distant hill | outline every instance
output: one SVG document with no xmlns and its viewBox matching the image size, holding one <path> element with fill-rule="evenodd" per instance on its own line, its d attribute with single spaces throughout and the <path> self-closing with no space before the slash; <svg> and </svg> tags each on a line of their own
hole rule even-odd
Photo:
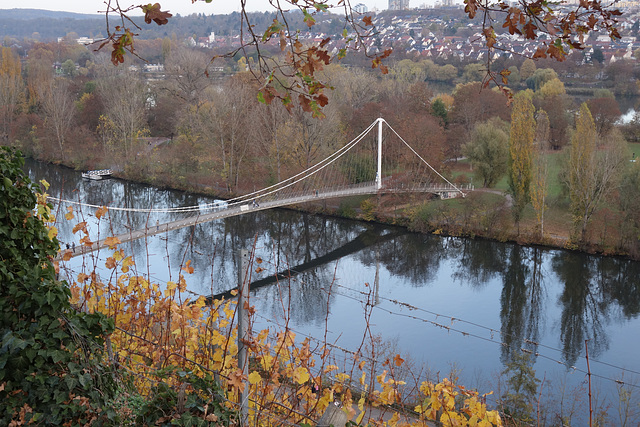
<svg viewBox="0 0 640 427">
<path fill-rule="evenodd" d="M 0 19 L 28 20 L 39 19 L 75 19 L 79 20 L 86 19 L 99 19 L 104 15 L 96 14 L 84 14 L 68 12 L 43 10 L 41 9 L 25 9 L 15 8 L 13 9 L 0 9 Z"/>
</svg>

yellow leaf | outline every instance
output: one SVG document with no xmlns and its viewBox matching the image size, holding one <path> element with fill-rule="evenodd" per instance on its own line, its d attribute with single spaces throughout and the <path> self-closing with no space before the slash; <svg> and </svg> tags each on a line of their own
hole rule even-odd
<svg viewBox="0 0 640 427">
<path fill-rule="evenodd" d="M 74 234 L 78 231 L 81 230 L 85 232 L 86 234 L 86 221 L 84 221 L 77 224 L 73 227 L 72 231 Z"/>
<path fill-rule="evenodd" d="M 70 220 L 74 218 L 73 209 L 74 208 L 70 206 L 67 208 L 68 212 L 69 213 L 65 214 L 65 219 Z"/>
<path fill-rule="evenodd" d="M 54 239 L 57 235 L 58 233 L 57 228 L 52 226 L 49 230 L 48 232 L 48 236 L 50 240 Z"/>
<path fill-rule="evenodd" d="M 44 186 L 45 190 L 49 190 L 47 189 L 51 186 L 50 185 L 45 179 L 41 179 L 43 180 L 40 180 L 40 183 Z"/>
<path fill-rule="evenodd" d="M 300 384 L 306 383 L 309 379 L 309 374 L 307 369 L 303 367 L 299 367 L 295 369 L 293 373 L 293 377 L 294 381 Z"/>
<path fill-rule="evenodd" d="M 112 236 L 110 237 L 109 237 L 104 240 L 104 244 L 108 246 L 110 250 L 111 249 L 114 249 L 117 245 L 121 243 L 120 239 L 116 237 Z"/>
<path fill-rule="evenodd" d="M 340 369 L 335 365 L 328 365 L 324 370 L 325 373 L 331 372 Z"/>
<path fill-rule="evenodd" d="M 358 425 L 361 423 L 364 417 L 365 413 L 365 411 L 361 410 L 361 412 L 356 419 L 355 423 Z"/>
<path fill-rule="evenodd" d="M 116 261 L 121 261 L 124 257 L 124 252 L 121 248 L 121 250 L 117 251 L 114 252 L 113 257 Z"/>
<path fill-rule="evenodd" d="M 122 271 L 123 273 L 127 273 L 129 271 L 129 267 L 136 264 L 135 263 L 130 255 L 129 256 L 125 258 L 122 265 Z"/>
<path fill-rule="evenodd" d="M 336 379 L 341 382 L 345 382 L 345 381 L 349 380 L 350 376 L 344 373 L 339 373 L 336 375 Z"/>
<path fill-rule="evenodd" d="M 249 374 L 248 379 L 250 384 L 254 385 L 260 382 L 261 382 L 262 379 L 259 373 L 255 371 L 254 371 Z"/>
<path fill-rule="evenodd" d="M 103 206 L 96 211 L 95 215 L 97 219 L 99 219 L 107 212 L 108 208 L 105 206 Z"/>
</svg>

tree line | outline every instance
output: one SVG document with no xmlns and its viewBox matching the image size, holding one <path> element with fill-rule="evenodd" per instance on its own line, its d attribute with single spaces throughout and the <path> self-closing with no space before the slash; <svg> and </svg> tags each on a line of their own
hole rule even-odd
<svg viewBox="0 0 640 427">
<path fill-rule="evenodd" d="M 456 159 L 467 158 L 473 166 L 473 183 L 481 187 L 493 187 L 507 174 L 513 202 L 513 221 L 517 225 L 526 206 L 534 208 L 540 236 L 544 236 L 544 213 L 550 202 L 560 206 L 567 201 L 574 216 L 577 241 L 587 241 L 587 226 L 605 199 L 619 195 L 620 184 L 635 192 L 633 175 L 624 167 L 626 140 L 634 135 L 635 124 L 622 128 L 616 124 L 621 112 L 612 91 L 598 88 L 582 105 L 568 94 L 560 75 L 545 62 L 527 60 L 508 66 L 513 70 L 512 89 L 517 93 L 512 106 L 500 91 L 482 88 L 482 64 L 468 64 L 461 68 L 428 60 L 401 59 L 390 64 L 388 76 L 377 74 L 355 64 L 330 64 L 321 70 L 323 81 L 332 82 L 322 119 L 313 118 L 295 98 L 290 105 L 261 103 L 256 95 L 260 89 L 247 67 L 247 57 L 226 59 L 226 73 L 207 72 L 211 53 L 186 46 L 168 38 L 143 45 L 149 51 L 156 51 L 165 68 L 160 73 L 146 73 L 130 57 L 124 67 L 114 68 L 105 52 L 93 53 L 74 43 L 34 44 L 24 59 L 9 47 L 2 48 L 0 75 L 0 137 L 4 145 L 14 145 L 37 158 L 82 169 L 113 166 L 132 178 L 158 184 L 201 190 L 212 189 L 229 193 L 239 193 L 266 186 L 302 170 L 342 146 L 377 118 L 384 117 L 417 151 L 428 155 L 431 164 L 461 182 L 470 182 L 469 173 L 458 173 Z M 640 224 L 624 197 L 618 197 L 616 213 L 634 231 Z M 568 156 L 559 176 L 550 176 L 549 155 L 565 150 Z M 548 198 L 548 186 L 557 181 L 561 183 L 564 198 Z M 447 82 L 451 91 L 436 91 L 434 82 Z"/>
</svg>

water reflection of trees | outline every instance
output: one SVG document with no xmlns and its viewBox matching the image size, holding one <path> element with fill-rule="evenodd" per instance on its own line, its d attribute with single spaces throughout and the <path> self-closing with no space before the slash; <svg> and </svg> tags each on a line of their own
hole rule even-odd
<svg viewBox="0 0 640 427">
<path fill-rule="evenodd" d="M 564 287 L 559 299 L 562 307 L 560 337 L 565 362 L 569 365 L 573 365 L 584 349 L 585 340 L 588 339 L 591 354 L 595 357 L 609 346 L 603 324 L 607 319 L 607 303 L 603 298 L 604 294 L 603 281 L 595 280 L 597 258 L 578 255 L 566 252 L 557 252 L 552 261 L 552 267 Z"/>
<path fill-rule="evenodd" d="M 377 245 L 380 263 L 394 276 L 407 278 L 413 286 L 421 287 L 433 281 L 437 274 L 441 262 L 447 255 L 445 248 L 446 241 L 436 236 L 408 234 Z M 376 254 L 372 249 L 361 254 L 359 258 L 367 261 L 369 266 L 376 263 Z"/>
<path fill-rule="evenodd" d="M 542 270 L 542 251 L 538 248 L 527 248 L 511 244 L 509 252 L 506 257 L 506 265 L 502 276 L 503 280 L 503 286 L 501 296 L 501 310 L 500 315 L 502 340 L 503 342 L 501 360 L 506 365 L 512 362 L 515 356 L 520 354 L 521 349 L 534 350 L 540 336 L 540 316 L 542 308 L 542 298 L 544 291 L 544 276 Z"/>
<path fill-rule="evenodd" d="M 640 264 L 617 258 L 587 256 L 580 254 L 559 251 L 553 257 L 552 266 L 564 288 L 560 298 L 562 309 L 560 338 L 563 346 L 563 355 L 567 364 L 574 365 L 577 358 L 584 350 L 585 340 L 589 339 L 589 352 L 595 357 L 608 349 L 609 344 L 605 330 L 606 324 L 613 320 L 623 321 L 635 316 L 640 312 L 640 284 L 637 279 L 640 273 Z"/>
<path fill-rule="evenodd" d="M 124 250 L 136 256 L 137 272 L 156 272 L 157 265 L 149 266 L 146 261 L 155 257 L 175 269 L 190 258 L 196 272 L 188 277 L 190 289 L 205 294 L 224 292 L 236 286 L 238 249 L 256 246 L 256 255 L 265 260 L 263 273 L 252 272 L 252 279 L 256 280 L 321 257 L 359 238 L 365 243 L 354 258 L 369 268 L 379 261 L 393 276 L 405 278 L 414 286 L 419 287 L 432 283 L 443 263 L 450 265 L 453 278 L 479 288 L 499 276 L 503 281 L 500 316 L 504 343 L 503 361 L 509 361 L 514 351 L 540 341 L 545 277 L 544 265 L 549 264 L 563 287 L 559 300 L 561 308 L 560 331 L 564 360 L 573 365 L 584 348 L 584 339 L 591 339 L 590 350 L 595 356 L 609 346 L 603 329 L 610 320 L 624 321 L 640 313 L 640 264 L 616 258 L 594 257 L 574 253 L 521 247 L 478 240 L 407 234 L 380 239 L 364 230 L 387 231 L 385 227 L 284 210 L 257 212 L 177 230 L 148 239 L 131 242 Z M 82 180 L 79 173 L 69 169 L 27 161 L 27 169 L 35 181 L 44 178 L 51 183 L 50 193 L 55 196 L 97 205 L 110 204 L 116 206 L 158 207 L 195 205 L 212 202 L 211 198 L 115 180 L 95 182 Z M 286 295 L 287 302 L 296 307 L 291 314 L 300 320 L 324 319 L 327 308 L 327 295 L 323 289 L 332 281 L 335 263 L 330 262 L 305 272 L 294 281 L 282 282 L 259 292 L 268 296 L 270 309 L 282 311 L 279 295 Z M 110 225 L 100 233 L 145 227 L 181 218 L 185 214 L 167 213 L 141 214 L 111 211 L 104 223 Z M 74 222 L 60 221 L 58 225 L 62 241 L 75 238 L 71 232 Z M 83 209 L 83 215 L 76 218 L 94 220 L 91 209 Z M 61 219 L 67 211 L 63 210 L 56 215 Z"/>
<path fill-rule="evenodd" d="M 449 255 L 459 261 L 456 264 L 456 268 L 452 274 L 453 278 L 464 283 L 468 283 L 475 287 L 480 287 L 488 282 L 505 269 L 505 264 L 507 261 L 508 245 L 497 245 L 494 243 L 482 240 L 455 238 L 448 238 L 449 242 L 447 246 Z"/>
</svg>

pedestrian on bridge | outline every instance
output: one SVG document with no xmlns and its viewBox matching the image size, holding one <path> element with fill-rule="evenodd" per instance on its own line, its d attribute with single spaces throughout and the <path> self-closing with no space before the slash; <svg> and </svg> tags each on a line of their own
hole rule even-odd
<svg viewBox="0 0 640 427">
<path fill-rule="evenodd" d="M 157 220 L 156 223 L 156 231 L 159 231 L 159 220 Z"/>
</svg>

